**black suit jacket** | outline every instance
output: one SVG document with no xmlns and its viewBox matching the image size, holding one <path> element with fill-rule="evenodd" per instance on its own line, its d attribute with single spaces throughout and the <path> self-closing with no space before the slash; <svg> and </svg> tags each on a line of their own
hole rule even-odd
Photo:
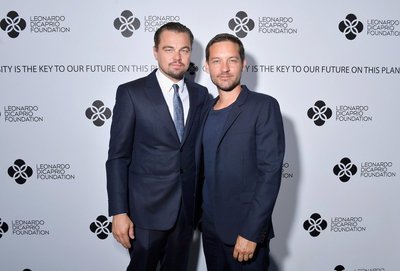
<svg viewBox="0 0 400 271">
<path fill-rule="evenodd" d="M 215 164 L 211 171 L 215 182 L 211 184 L 213 193 L 209 197 L 214 204 L 211 213 L 217 235 L 225 244 L 235 244 L 238 235 L 255 242 L 261 243 L 273 237 L 273 231 L 271 217 L 280 186 L 282 166 L 285 146 L 282 118 L 278 102 L 272 97 L 267 95 L 249 91 L 246 86 L 242 86 L 242 90 L 237 99 L 232 105 L 226 121 L 223 125 L 222 133 L 218 137 L 218 144 Z M 202 160 L 202 137 L 198 141 L 196 158 Z M 202 130 L 209 111 L 216 102 L 215 100 L 206 107 L 202 125 Z"/>
<path fill-rule="evenodd" d="M 193 224 L 195 196 L 195 139 L 199 130 L 201 109 L 208 99 L 208 93 L 206 88 L 189 80 L 185 81 L 188 90 L 190 107 L 187 118 L 182 143 L 179 142 L 175 127 L 154 71 L 147 76 L 119 86 L 117 91 L 110 136 L 108 159 L 106 163 L 107 179 L 107 187 L 109 203 L 109 215 L 128 213 L 136 226 L 154 230 L 169 230 L 174 224 L 181 206 Z"/>
</svg>

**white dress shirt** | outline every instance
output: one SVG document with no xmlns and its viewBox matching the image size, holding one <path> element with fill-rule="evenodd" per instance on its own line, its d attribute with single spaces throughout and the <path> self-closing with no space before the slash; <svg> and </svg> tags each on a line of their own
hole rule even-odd
<svg viewBox="0 0 400 271">
<path fill-rule="evenodd" d="M 166 102 L 172 119 L 173 119 L 174 113 L 173 101 L 174 91 L 172 87 L 173 84 L 177 84 L 179 87 L 179 95 L 183 105 L 184 117 L 184 122 L 186 126 L 186 120 L 188 115 L 189 107 L 189 96 L 186 85 L 184 82 L 184 79 L 180 80 L 179 82 L 175 83 L 164 75 L 160 70 L 156 70 L 156 76 L 162 91 L 162 93 Z"/>
</svg>

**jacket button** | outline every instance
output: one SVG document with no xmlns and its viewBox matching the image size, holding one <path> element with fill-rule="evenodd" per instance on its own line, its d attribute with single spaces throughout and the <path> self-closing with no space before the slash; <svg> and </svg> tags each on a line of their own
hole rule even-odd
<svg viewBox="0 0 400 271">
<path fill-rule="evenodd" d="M 180 169 L 180 174 L 184 173 L 183 172 L 183 169 Z"/>
</svg>

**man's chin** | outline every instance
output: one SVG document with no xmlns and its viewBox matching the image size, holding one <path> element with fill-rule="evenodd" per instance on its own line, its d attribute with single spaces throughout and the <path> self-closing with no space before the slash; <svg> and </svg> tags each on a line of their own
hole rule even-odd
<svg viewBox="0 0 400 271">
<path fill-rule="evenodd" d="M 239 84 L 227 85 L 217 85 L 216 83 L 217 88 L 222 91 L 226 92 L 230 92 L 236 88 Z"/>
<path fill-rule="evenodd" d="M 227 92 L 231 92 L 234 88 L 234 87 L 230 88 L 218 88 L 222 91 Z"/>
<path fill-rule="evenodd" d="M 178 72 L 172 72 L 168 73 L 168 77 L 169 76 L 174 79 L 179 80 L 181 80 L 183 77 L 185 73 L 186 72 L 178 71 L 180 72 L 176 71 Z"/>
</svg>

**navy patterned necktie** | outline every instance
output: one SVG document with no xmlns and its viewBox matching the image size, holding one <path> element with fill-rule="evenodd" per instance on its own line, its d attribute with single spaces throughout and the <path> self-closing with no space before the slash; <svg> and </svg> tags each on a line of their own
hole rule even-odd
<svg viewBox="0 0 400 271">
<path fill-rule="evenodd" d="M 180 142 L 182 142 L 182 140 L 184 132 L 184 118 L 183 105 L 179 95 L 179 87 L 177 84 L 173 84 L 174 93 L 173 100 L 174 114 L 173 118 L 175 126 Z"/>
</svg>

